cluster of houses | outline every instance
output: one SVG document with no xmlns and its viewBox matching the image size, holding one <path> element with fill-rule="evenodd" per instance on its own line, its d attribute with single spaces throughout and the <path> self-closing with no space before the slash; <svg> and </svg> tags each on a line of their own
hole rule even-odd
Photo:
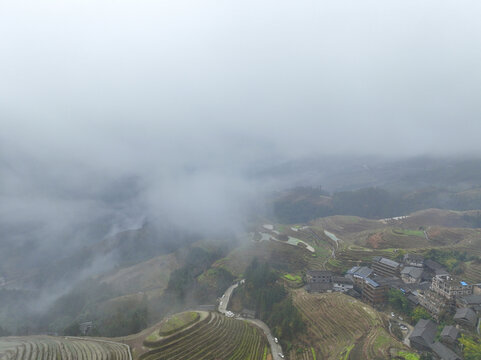
<svg viewBox="0 0 481 360">
<path fill-rule="evenodd" d="M 437 358 L 444 360 L 461 360 L 462 357 L 452 350 L 455 346 L 460 335 L 459 330 L 454 326 L 445 326 L 441 332 L 439 341 L 436 341 L 437 328 L 438 328 L 437 324 L 431 320 L 420 319 L 416 325 L 409 338 L 410 346 L 422 352 L 431 352 L 435 354 Z"/>
<path fill-rule="evenodd" d="M 307 271 L 306 276 L 307 283 L 306 290 L 310 292 L 326 292 L 339 291 L 346 292 L 350 295 L 360 298 L 364 301 L 373 305 L 377 305 L 385 303 L 387 299 L 387 293 L 390 288 L 397 288 L 402 290 L 418 288 L 423 278 L 429 277 L 429 269 L 424 271 L 424 260 L 416 256 L 408 255 L 404 256 L 404 264 L 382 257 L 374 257 L 371 266 L 356 266 L 352 268 L 343 276 L 336 276 L 331 271 L 311 270 Z"/>
<path fill-rule="evenodd" d="M 337 276 L 329 271 L 311 270 L 306 273 L 306 291 L 311 292 L 327 292 L 340 291 L 361 299 L 374 306 L 379 306 L 387 302 L 388 293 L 389 289 L 397 289 L 403 292 L 409 301 L 415 306 L 423 306 L 436 321 L 443 312 L 454 314 L 453 318 L 456 326 L 446 326 L 441 333 L 441 341 L 434 341 L 438 325 L 432 320 L 422 320 L 416 326 L 410 337 L 412 347 L 422 351 L 430 351 L 440 359 L 455 360 L 461 358 L 451 349 L 456 349 L 456 344 L 460 329 L 474 331 L 478 323 L 478 317 L 481 313 L 481 287 L 452 277 L 441 264 L 416 254 L 405 254 L 401 263 L 382 257 L 374 257 L 370 267 L 366 266 L 356 266 L 352 268 L 343 276 Z"/>
</svg>

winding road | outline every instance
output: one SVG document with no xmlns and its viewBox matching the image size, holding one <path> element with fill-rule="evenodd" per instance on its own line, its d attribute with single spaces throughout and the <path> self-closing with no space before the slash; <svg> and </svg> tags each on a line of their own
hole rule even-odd
<svg viewBox="0 0 481 360">
<path fill-rule="evenodd" d="M 283 354 L 281 346 L 279 343 L 276 343 L 272 334 L 269 327 L 262 321 L 258 319 L 252 319 L 244 318 L 239 316 L 235 318 L 239 320 L 244 320 L 249 322 L 253 324 L 262 329 L 268 340 L 271 350 L 273 360 L 282 360 L 282 357 L 278 354 Z M 218 307 L 218 311 L 226 315 L 227 311 L 227 307 L 231 296 L 234 289 L 238 287 L 239 283 L 238 281 L 237 283 L 232 285 L 227 289 L 222 297 Z"/>
</svg>

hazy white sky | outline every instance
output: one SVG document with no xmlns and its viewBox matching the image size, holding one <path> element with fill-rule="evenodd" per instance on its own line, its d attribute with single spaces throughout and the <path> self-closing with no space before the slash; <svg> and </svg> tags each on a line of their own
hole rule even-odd
<svg viewBox="0 0 481 360">
<path fill-rule="evenodd" d="M 68 157 L 79 157 L 81 161 L 108 163 L 121 152 L 123 161 L 138 162 L 146 153 L 168 151 L 181 157 L 241 154 L 242 159 L 264 157 L 270 150 L 289 155 L 348 152 L 403 154 L 442 152 L 479 152 L 481 127 L 481 5 L 478 0 L 466 1 L 419 0 L 381 1 L 334 0 L 330 1 L 257 1 L 104 1 L 94 0 L 44 1 L 4 0 L 0 2 L 0 141 L 49 158 L 53 152 Z"/>
<path fill-rule="evenodd" d="M 481 154 L 481 0 L 50 0 L 0 0 L 0 259 L 19 252 L 25 258 L 18 264 L 48 263 L 116 231 L 141 225 L 143 220 L 166 221 L 207 235 L 241 231 L 251 208 L 271 186 L 246 175 L 246 169 L 263 164 L 310 155 L 339 154 L 407 156 L 421 154 Z M 85 276 L 100 270 L 92 264 Z M 112 262 L 101 258 L 102 266 L 113 266 Z M 0 260 L 0 275 L 8 263 Z M 314 174 L 323 169 L 312 168 Z"/>
<path fill-rule="evenodd" d="M 242 211 L 242 202 L 255 197 L 255 186 L 241 174 L 248 165 L 274 158 L 287 158 L 315 154 L 384 154 L 393 155 L 481 153 L 481 2 L 477 0 L 363 0 L 263 0 L 225 1 L 201 0 L 111 1 L 93 0 L 0 0 L 0 221 L 11 224 L 34 220 L 46 226 L 46 233 L 63 231 L 80 219 L 102 217 L 111 210 L 130 219 L 145 210 L 169 215 L 175 220 L 208 227 L 214 224 L 231 228 Z M 111 184 L 126 176 L 141 178 L 132 191 L 136 206 L 128 201 L 115 208 L 103 195 L 112 189 Z"/>
</svg>

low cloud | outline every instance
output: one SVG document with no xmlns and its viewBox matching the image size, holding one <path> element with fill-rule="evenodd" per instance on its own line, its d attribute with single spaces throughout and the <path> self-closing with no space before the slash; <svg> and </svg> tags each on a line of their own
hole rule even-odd
<svg viewBox="0 0 481 360">
<path fill-rule="evenodd" d="M 288 184 L 285 178 L 253 176 L 279 163 L 307 156 L 330 155 L 370 155 L 403 157 L 421 154 L 475 154 L 480 152 L 481 45 L 478 1 L 466 1 L 462 6 L 452 1 L 363 2 L 355 1 L 245 1 L 241 2 L 195 1 L 76 1 L 3 1 L 0 8 L 0 50 L 3 55 L 0 67 L 0 245 L 4 254 L 21 254 L 32 267 L 40 254 L 55 254 L 60 257 L 121 230 L 135 227 L 150 219 L 160 219 L 206 234 L 241 230 L 251 205 L 266 191 Z M 4 272 L 13 271 L 14 264 L 2 263 Z"/>
</svg>

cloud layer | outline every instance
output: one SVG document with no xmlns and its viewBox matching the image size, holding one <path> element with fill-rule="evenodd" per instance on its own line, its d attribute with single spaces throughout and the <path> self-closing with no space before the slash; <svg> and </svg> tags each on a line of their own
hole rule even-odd
<svg viewBox="0 0 481 360">
<path fill-rule="evenodd" d="M 481 8 L 479 1 L 389 1 L 213 1 L 16 1 L 0 3 L 0 172 L 0 214 L 6 240 L 20 244 L 35 238 L 40 247 L 57 246 L 59 239 L 75 244 L 122 227 L 128 227 L 147 217 L 161 217 L 205 231 L 217 227 L 222 230 L 238 228 L 248 203 L 268 186 L 245 175 L 251 170 L 279 160 L 319 154 L 370 154 L 396 156 L 423 154 L 479 154 L 481 147 L 477 134 L 481 133 L 481 24 L 478 18 Z M 92 221 L 107 224 L 94 233 L 85 230 Z"/>
</svg>

